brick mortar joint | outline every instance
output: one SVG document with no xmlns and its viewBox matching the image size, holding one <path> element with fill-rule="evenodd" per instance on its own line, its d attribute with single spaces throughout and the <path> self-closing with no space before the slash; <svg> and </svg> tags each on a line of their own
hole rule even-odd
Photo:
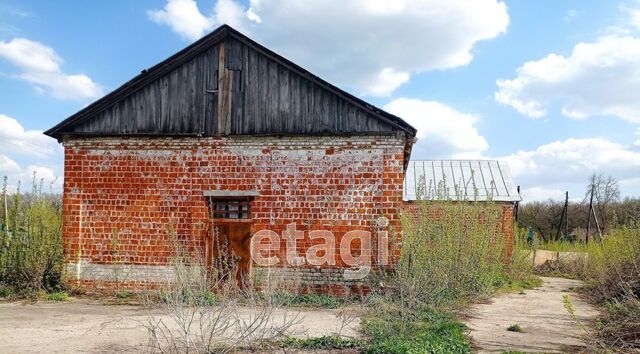
<svg viewBox="0 0 640 354">
<path fill-rule="evenodd" d="M 142 147 L 152 145 L 159 147 L 163 146 L 168 148 L 177 147 L 204 147 L 227 146 L 252 147 L 277 147 L 286 146 L 312 148 L 336 147 L 336 146 L 356 148 L 360 145 L 382 147 L 404 147 L 405 138 L 392 135 L 373 135 L 371 136 L 319 136 L 297 137 L 261 137 L 249 136 L 216 138 L 218 137 L 181 137 L 177 138 L 161 137 L 107 137 L 77 138 L 64 141 L 63 146 L 72 148 L 76 147 L 107 146 L 131 148 L 138 145 Z"/>
</svg>

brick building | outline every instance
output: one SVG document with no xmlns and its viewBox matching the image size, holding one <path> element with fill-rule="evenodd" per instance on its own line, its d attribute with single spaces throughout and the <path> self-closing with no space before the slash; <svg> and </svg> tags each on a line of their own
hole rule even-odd
<svg viewBox="0 0 640 354">
<path fill-rule="evenodd" d="M 301 255 L 318 241 L 310 236 L 310 232 L 329 231 L 336 237 L 336 254 L 342 239 L 352 231 L 368 231 L 373 234 L 375 249 L 359 253 L 375 266 L 383 249 L 376 237 L 381 229 L 395 235 L 399 230 L 398 210 L 403 206 L 403 181 L 416 130 L 399 118 L 381 110 L 333 86 L 227 26 L 222 27 L 146 71 L 44 133 L 61 141 L 65 149 L 63 213 L 64 252 L 67 264 L 67 279 L 91 288 L 147 286 L 171 276 L 175 240 L 200 253 L 212 264 L 220 254 L 213 246 L 223 241 L 231 244 L 244 276 L 258 277 L 262 270 L 247 258 L 252 236 L 264 230 L 277 234 L 304 233 L 295 243 L 296 255 Z M 286 262 L 285 240 L 281 238 L 271 251 L 280 257 L 275 267 L 284 277 L 293 277 L 317 291 L 337 293 L 362 286 L 361 280 L 344 278 L 343 270 L 351 266 L 339 259 L 334 264 L 289 266 Z"/>
<path fill-rule="evenodd" d="M 405 210 L 411 210 L 416 200 L 466 202 L 494 203 L 500 207 L 502 214 L 500 228 L 504 242 L 504 249 L 506 259 L 511 253 L 513 245 L 514 222 L 517 212 L 518 204 L 521 200 L 520 194 L 512 178 L 509 167 L 503 162 L 492 160 L 424 160 L 420 161 L 411 161 L 406 169 L 403 193 L 403 199 L 405 203 Z"/>
</svg>

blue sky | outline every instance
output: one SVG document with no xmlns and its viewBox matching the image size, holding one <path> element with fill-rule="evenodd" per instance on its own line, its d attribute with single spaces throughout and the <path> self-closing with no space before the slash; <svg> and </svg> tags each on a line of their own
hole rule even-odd
<svg viewBox="0 0 640 354">
<path fill-rule="evenodd" d="M 52 139 L 43 137 L 40 133 L 128 80 L 141 70 L 159 62 L 223 23 L 229 24 L 322 77 L 371 102 L 405 118 L 421 131 L 413 159 L 447 158 L 490 158 L 508 161 L 517 184 L 522 185 L 525 200 L 560 198 L 566 189 L 574 199 L 582 199 L 587 178 L 592 172 L 610 174 L 619 180 L 623 196 L 640 196 L 640 3 L 607 1 L 387 0 L 318 0 L 305 2 L 212 0 L 60 1 L 22 1 L 0 0 L 0 174 L 9 176 L 13 185 L 17 179 L 27 180 L 33 170 L 60 189 L 62 170 L 62 148 Z"/>
</svg>

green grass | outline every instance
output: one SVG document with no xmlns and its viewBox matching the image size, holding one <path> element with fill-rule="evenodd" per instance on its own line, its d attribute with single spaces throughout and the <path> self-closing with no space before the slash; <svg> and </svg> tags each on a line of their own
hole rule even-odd
<svg viewBox="0 0 640 354">
<path fill-rule="evenodd" d="M 542 285 L 542 279 L 536 276 L 531 276 L 521 279 L 507 279 L 502 282 L 498 284 L 494 284 L 496 287 L 496 292 L 499 293 L 517 292 L 519 291 L 533 289 L 538 287 Z"/>
<path fill-rule="evenodd" d="M 556 242 L 548 242 L 539 244 L 534 246 L 534 248 L 542 250 L 554 251 L 561 252 L 587 252 L 589 247 L 588 245 L 580 242 L 554 241 Z"/>
<path fill-rule="evenodd" d="M 366 344 L 364 340 L 353 338 L 348 338 L 332 335 L 331 336 L 313 337 L 303 339 L 292 337 L 288 337 L 282 340 L 279 344 L 283 347 L 305 349 L 321 350 L 342 349 L 359 348 Z"/>
<path fill-rule="evenodd" d="M 65 292 L 56 292 L 52 293 L 48 293 L 46 297 L 48 301 L 68 301 L 69 299 L 69 295 Z"/>
<path fill-rule="evenodd" d="M 323 294 L 308 293 L 306 294 L 298 294 L 283 290 L 279 290 L 273 295 L 286 304 L 292 306 L 299 306 L 316 307 L 332 309 L 339 307 L 347 302 L 345 299 L 329 295 Z"/>
<path fill-rule="evenodd" d="M 134 294 L 130 292 L 125 290 L 121 290 L 117 292 L 116 291 L 115 297 L 119 299 L 125 299 L 130 297 Z"/>
<path fill-rule="evenodd" d="M 363 352 L 369 354 L 447 353 L 471 353 L 470 341 L 465 336 L 466 327 L 452 316 L 446 313 L 427 308 L 411 313 L 395 313 L 394 309 L 379 308 L 375 313 L 370 314 L 364 318 L 361 325 L 365 334 L 370 337 L 370 342 L 363 348 Z"/>
<path fill-rule="evenodd" d="M 514 332 L 523 333 L 524 331 L 520 325 L 517 324 L 513 324 L 508 327 L 507 326 L 507 331 Z"/>
<path fill-rule="evenodd" d="M 302 294 L 294 296 L 291 303 L 293 305 L 299 305 L 315 307 L 330 308 L 336 308 L 340 306 L 344 303 L 343 299 L 329 295 L 323 294 L 318 294 L 310 293 L 308 294 Z"/>
</svg>

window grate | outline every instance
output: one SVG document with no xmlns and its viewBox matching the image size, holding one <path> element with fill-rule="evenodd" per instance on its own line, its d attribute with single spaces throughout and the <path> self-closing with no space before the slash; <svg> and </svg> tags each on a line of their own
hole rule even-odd
<svg viewBox="0 0 640 354">
<path fill-rule="evenodd" d="M 226 199 L 228 198 L 222 199 L 213 197 L 209 197 L 209 201 L 210 217 L 214 219 L 251 219 L 251 214 L 250 205 L 251 201 L 248 199 Z"/>
</svg>

